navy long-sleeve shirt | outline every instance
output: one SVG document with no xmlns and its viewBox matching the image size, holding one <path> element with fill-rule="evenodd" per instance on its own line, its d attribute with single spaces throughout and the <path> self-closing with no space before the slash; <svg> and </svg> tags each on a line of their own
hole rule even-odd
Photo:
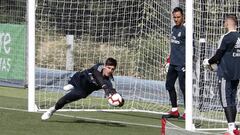
<svg viewBox="0 0 240 135">
<path fill-rule="evenodd" d="M 214 56 L 207 62 L 211 63 L 209 64 L 218 63 L 218 69 L 217 73 L 219 77 L 222 77 L 229 80 L 235 80 L 240 79 L 240 33 L 239 33 L 236 31 L 230 31 L 222 36 L 219 43 L 219 47 Z"/>
<path fill-rule="evenodd" d="M 172 28 L 171 39 L 171 45 L 170 60 L 170 64 L 180 66 L 185 66 L 185 26 L 183 25 L 181 26 L 175 26 Z"/>
<path fill-rule="evenodd" d="M 106 95 L 108 95 L 111 93 L 116 93 L 114 80 L 113 76 L 111 76 L 107 77 L 102 75 L 104 65 L 100 63 L 98 64 L 97 64 L 92 67 L 81 72 L 77 72 L 72 76 L 70 81 L 68 83 L 73 85 L 75 89 L 83 90 L 85 91 L 87 95 L 91 94 L 92 92 L 97 90 L 104 89 Z"/>
</svg>

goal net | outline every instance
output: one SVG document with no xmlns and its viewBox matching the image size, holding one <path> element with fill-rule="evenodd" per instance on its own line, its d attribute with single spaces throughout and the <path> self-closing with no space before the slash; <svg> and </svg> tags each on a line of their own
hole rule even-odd
<svg viewBox="0 0 240 135">
<path fill-rule="evenodd" d="M 36 105 L 39 111 L 44 110 L 54 105 L 59 98 L 65 94 L 63 87 L 74 73 L 90 67 L 95 63 L 102 62 L 109 57 L 113 57 L 118 60 L 118 66 L 115 75 L 116 86 L 117 90 L 126 99 L 126 104 L 121 108 L 112 108 L 108 106 L 102 90 L 95 92 L 85 99 L 66 105 L 63 110 L 113 110 L 138 111 L 159 113 L 169 111 L 170 105 L 168 94 L 165 88 L 165 79 L 166 75 L 164 67 L 170 44 L 169 37 L 171 33 L 171 1 L 161 0 L 72 0 L 37 0 L 35 8 L 36 8 L 35 15 L 36 19 L 35 34 L 36 43 L 35 56 L 35 100 L 33 101 Z M 204 70 L 201 64 L 204 58 L 209 58 L 214 54 L 221 35 L 224 34 L 223 21 L 225 14 L 235 14 L 239 17 L 239 1 L 226 0 L 222 1 L 204 0 L 194 0 L 193 11 L 193 32 L 194 41 L 193 68 L 193 119 L 197 129 L 207 129 L 226 128 L 226 120 L 220 102 L 217 86 L 217 78 L 216 73 Z M 26 17 L 26 12 L 27 2 L 23 0 L 2 0 L 0 6 L 0 85 L 9 86 L 23 86 L 28 80 L 26 80 L 26 42 L 26 30 L 27 26 Z M 184 10 L 185 4 L 184 0 L 180 0 L 180 5 Z M 237 116 L 236 122 L 240 122 L 240 116 Z M 239 101 L 237 107 L 239 109 Z"/>
<path fill-rule="evenodd" d="M 108 57 L 114 57 L 118 62 L 118 66 L 115 73 L 116 89 L 125 99 L 125 104 L 120 110 L 128 110 L 152 112 L 160 113 L 169 110 L 169 100 L 167 91 L 165 89 L 165 78 L 166 74 L 164 69 L 165 61 L 169 51 L 169 36 L 171 28 L 171 2 L 167 1 L 145 0 L 112 0 L 114 1 L 104 0 L 46 0 L 44 1 L 37 1 L 36 5 L 36 96 L 35 103 L 39 110 L 47 109 L 55 104 L 58 99 L 65 94 L 63 87 L 67 82 L 72 74 L 90 67 L 99 62 L 103 62 Z M 61 110 L 93 110 L 100 109 L 117 110 L 120 108 L 112 108 L 108 106 L 102 89 L 91 94 L 88 98 L 67 105 Z"/>
<path fill-rule="evenodd" d="M 162 124 L 161 131 L 161 135 L 221 135 L 224 133 L 220 131 L 219 133 L 213 132 L 196 131 L 186 131 L 185 128 L 181 125 L 184 125 L 185 121 L 184 120 L 172 119 L 162 118 L 161 121 L 161 126 Z"/>
<path fill-rule="evenodd" d="M 224 18 L 226 14 L 235 14 L 239 17 L 239 1 L 230 1 L 232 0 L 219 1 L 195 0 L 193 14 L 194 12 L 194 42 L 193 75 L 193 116 L 194 124 L 198 125 L 197 129 L 212 129 L 227 128 L 225 116 L 223 109 L 220 103 L 220 99 L 217 84 L 217 79 L 216 72 L 206 71 L 201 64 L 204 58 L 209 58 L 214 55 L 218 46 L 218 42 L 221 36 L 226 32 L 223 26 L 224 22 Z M 235 121 L 240 122 L 240 116 L 238 115 Z M 236 107 L 239 108 L 239 101 Z M 238 100 L 239 98 L 239 89 L 238 91 Z"/>
</svg>

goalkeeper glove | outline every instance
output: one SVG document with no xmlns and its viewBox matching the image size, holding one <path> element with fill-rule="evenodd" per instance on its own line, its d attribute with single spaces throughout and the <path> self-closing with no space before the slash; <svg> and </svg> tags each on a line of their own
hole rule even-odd
<svg viewBox="0 0 240 135">
<path fill-rule="evenodd" d="M 106 88 L 108 89 L 104 89 L 105 93 L 105 97 L 107 97 L 108 99 L 109 96 L 114 94 L 117 93 L 115 89 L 111 88 L 112 89 Z"/>
<path fill-rule="evenodd" d="M 167 74 L 169 67 L 170 63 L 167 63 L 165 66 L 165 71 Z"/>
<path fill-rule="evenodd" d="M 203 63 L 203 67 L 208 70 L 216 72 L 218 69 L 218 65 L 216 64 L 211 64 L 207 61 L 209 61 L 209 59 L 204 59 Z"/>
<path fill-rule="evenodd" d="M 166 62 L 167 62 L 165 66 L 165 72 L 167 73 L 169 68 L 170 62 L 170 56 L 168 56 Z"/>
<path fill-rule="evenodd" d="M 209 68 L 210 65 L 208 61 L 210 59 L 204 59 L 202 64 L 204 68 Z"/>
<path fill-rule="evenodd" d="M 124 104 L 125 101 L 122 97 L 122 101 L 118 106 L 118 107 L 122 107 Z"/>
</svg>

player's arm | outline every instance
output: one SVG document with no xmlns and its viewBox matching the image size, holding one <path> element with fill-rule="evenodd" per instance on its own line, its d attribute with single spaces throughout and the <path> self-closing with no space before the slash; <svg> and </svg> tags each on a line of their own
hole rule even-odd
<svg viewBox="0 0 240 135">
<path fill-rule="evenodd" d="M 220 39 L 219 43 L 219 47 L 216 52 L 214 56 L 210 58 L 208 62 L 210 63 L 208 64 L 214 64 L 214 63 L 218 64 L 221 60 L 221 59 L 225 53 L 227 49 L 229 44 L 231 44 L 232 40 L 230 36 L 231 35 L 226 35 L 221 38 L 223 39 Z"/>
<path fill-rule="evenodd" d="M 104 82 L 104 79 L 102 74 L 103 66 L 104 65 L 98 65 L 93 67 L 93 72 L 92 74 L 95 79 L 96 79 L 96 83 L 100 86 L 101 86 L 104 91 L 105 91 L 105 95 L 108 96 L 109 94 L 113 94 L 116 93 L 116 90 Z"/>
<path fill-rule="evenodd" d="M 220 49 L 217 49 L 217 50 L 214 56 L 209 59 L 208 62 L 210 64 L 216 64 L 214 63 L 218 64 L 223 56 L 225 51 Z"/>
<path fill-rule="evenodd" d="M 216 52 L 214 56 L 213 56 L 209 59 L 205 59 L 203 62 L 204 67 L 207 67 L 212 64 L 218 64 L 221 60 L 221 59 L 223 56 L 225 52 L 227 47 L 226 47 L 229 43 L 230 42 L 228 38 L 225 36 L 224 36 L 219 43 L 219 47 Z"/>
</svg>

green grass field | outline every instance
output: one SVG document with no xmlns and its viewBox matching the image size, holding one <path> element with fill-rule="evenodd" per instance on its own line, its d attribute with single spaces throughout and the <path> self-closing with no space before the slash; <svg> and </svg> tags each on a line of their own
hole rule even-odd
<svg viewBox="0 0 240 135">
<path fill-rule="evenodd" d="M 88 112 L 84 111 L 80 112 L 59 112 L 55 113 L 51 119 L 47 121 L 42 121 L 40 118 L 43 112 L 27 112 L 27 90 L 23 89 L 7 87 L 0 87 L 0 135 L 124 135 L 160 135 L 161 129 L 161 115 L 157 114 L 144 113 L 138 112 L 104 112 L 100 111 L 96 112 Z M 184 120 L 176 119 L 169 119 L 168 121 L 177 126 L 184 128 L 185 122 Z M 204 126 L 204 123 L 201 123 L 201 126 Z"/>
<path fill-rule="evenodd" d="M 59 112 L 55 113 L 51 119 L 47 121 L 42 121 L 40 118 L 43 112 L 27 112 L 27 91 L 28 90 L 24 89 L 5 87 L 0 87 L 0 135 L 160 135 L 161 129 L 161 115 L 157 114 L 144 113 L 136 112 L 101 112 L 103 111 L 95 112 Z M 185 120 L 173 119 L 168 120 L 173 124 L 180 127 L 184 128 Z"/>
<path fill-rule="evenodd" d="M 1 113 L 0 123 L 1 135 L 124 135 L 160 135 L 160 121 L 161 115 L 156 114 L 129 112 L 127 113 L 121 112 L 57 112 L 50 120 L 46 121 L 41 121 L 42 112 L 27 112 L 27 89 L 21 89 L 5 87 L 0 87 L 0 115 Z"/>
</svg>

